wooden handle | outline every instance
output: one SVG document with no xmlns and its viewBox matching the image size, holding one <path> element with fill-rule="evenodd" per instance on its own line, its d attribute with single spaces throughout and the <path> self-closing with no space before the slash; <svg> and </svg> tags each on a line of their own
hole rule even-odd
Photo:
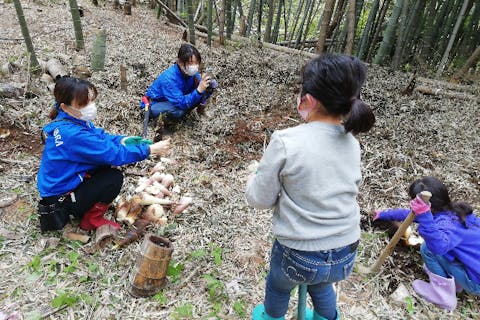
<svg viewBox="0 0 480 320">
<path fill-rule="evenodd" d="M 371 272 L 378 272 L 381 266 L 386 259 L 391 253 L 406 230 L 410 225 L 413 221 L 415 217 L 415 213 L 411 210 L 408 215 L 397 230 L 392 238 L 389 243 L 382 252 L 380 256 L 377 260 L 374 266 L 372 267 Z M 429 191 L 423 191 L 416 195 L 421 197 L 425 203 L 429 203 L 429 201 L 432 195 Z"/>
</svg>

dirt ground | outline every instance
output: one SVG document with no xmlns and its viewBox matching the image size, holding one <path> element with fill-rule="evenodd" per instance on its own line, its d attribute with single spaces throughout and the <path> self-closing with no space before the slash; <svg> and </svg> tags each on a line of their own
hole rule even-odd
<svg viewBox="0 0 480 320">
<path fill-rule="evenodd" d="M 300 124 L 300 117 L 295 113 L 296 81 L 305 58 L 258 47 L 255 43 L 231 43 L 210 48 L 199 37 L 197 45 L 205 62 L 220 84 L 208 108 L 207 117 L 200 117 L 193 113 L 179 125 L 172 137 L 173 148 L 169 157 L 178 161 L 167 168 L 184 194 L 194 197 L 194 204 L 179 217 L 169 217 L 168 226 L 151 227 L 148 232 L 168 236 L 175 244 L 167 284 L 156 296 L 148 298 L 133 298 L 128 292 L 142 240 L 122 249 L 105 248 L 92 254 L 87 252 L 87 245 L 64 238 L 61 233 L 41 234 L 38 226 L 36 178 L 42 150 L 39 133 L 47 118 L 53 99 L 47 88 L 48 83 L 27 73 L 28 60 L 12 2 L 0 0 L 0 62 L 2 66 L 10 64 L 10 70 L 3 67 L 0 82 L 14 84 L 24 89 L 24 96 L 0 99 L 0 200 L 14 193 L 19 198 L 10 205 L 0 209 L 0 310 L 17 311 L 20 319 L 247 319 L 251 311 L 263 298 L 271 240 L 271 212 L 252 209 L 245 202 L 244 189 L 249 161 L 260 158 L 272 131 Z M 406 188 L 414 179 L 431 174 L 446 182 L 455 200 L 466 200 L 480 213 L 480 128 L 479 83 L 456 85 L 421 78 L 419 84 L 446 91 L 466 93 L 465 98 L 449 98 L 444 95 L 424 95 L 416 91 L 409 95 L 399 94 L 408 84 L 411 75 L 369 65 L 369 73 L 362 97 L 375 111 L 377 121 L 373 131 L 358 137 L 362 147 L 362 185 L 359 200 L 362 210 L 362 238 L 355 270 L 351 277 L 337 285 L 338 307 L 344 319 L 480 319 L 480 298 L 463 293 L 458 295 L 459 304 L 455 312 L 446 312 L 418 298 L 410 286 L 414 278 L 425 278 L 417 249 L 398 246 L 378 274 L 363 274 L 362 269 L 372 266 L 389 239 L 384 226 L 372 226 L 371 214 L 375 209 L 407 206 Z M 68 3 L 39 0 L 21 2 L 38 57 L 42 62 L 57 57 L 72 76 L 81 67 L 88 67 L 95 30 L 103 27 L 107 32 L 106 70 L 93 73 L 89 80 L 99 89 L 97 126 L 118 134 L 137 135 L 141 133 L 141 117 L 138 107 L 138 100 L 156 76 L 173 62 L 182 40 L 182 32 L 168 25 L 163 17 L 157 20 L 155 12 L 140 3 L 129 17 L 108 2 L 96 7 L 85 1 L 79 1 L 84 10 L 82 21 L 86 50 L 78 53 L 73 49 L 74 38 Z M 125 180 L 122 195 L 132 195 L 140 174 L 146 175 L 159 159 L 150 159 L 124 168 Z M 127 68 L 127 91 L 120 89 L 120 64 Z M 297 300 L 293 292 L 287 319 L 293 319 Z M 404 287 L 407 295 L 399 300 L 394 297 Z M 149 136 L 154 134 L 150 125 Z"/>
</svg>

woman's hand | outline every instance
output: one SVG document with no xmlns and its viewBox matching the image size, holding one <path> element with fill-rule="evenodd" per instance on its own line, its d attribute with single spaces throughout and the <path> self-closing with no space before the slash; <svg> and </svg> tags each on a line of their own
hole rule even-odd
<svg viewBox="0 0 480 320">
<path fill-rule="evenodd" d="M 202 93 L 209 87 L 211 79 L 210 76 L 206 75 L 204 75 L 201 80 L 197 88 L 198 92 L 201 93 Z"/>
<path fill-rule="evenodd" d="M 170 139 L 166 139 L 168 140 L 163 140 L 156 143 L 154 143 L 149 146 L 151 155 L 158 155 L 163 156 L 167 155 L 170 147 Z"/>
</svg>

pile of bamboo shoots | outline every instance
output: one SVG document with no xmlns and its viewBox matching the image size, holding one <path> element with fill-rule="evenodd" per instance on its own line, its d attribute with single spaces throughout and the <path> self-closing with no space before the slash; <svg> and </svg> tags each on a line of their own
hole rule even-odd
<svg viewBox="0 0 480 320">
<path fill-rule="evenodd" d="M 182 213 L 192 203 L 193 199 L 187 196 L 180 196 L 181 191 L 180 187 L 174 184 L 174 178 L 172 174 L 166 173 L 166 166 L 175 163 L 175 161 L 167 158 L 162 158 L 151 170 L 148 177 L 140 177 L 132 195 L 119 197 L 116 202 L 115 219 L 120 223 L 124 223 L 130 226 L 124 239 L 118 242 L 116 246 L 124 246 L 136 240 L 145 233 L 147 226 L 151 224 L 156 225 L 166 225 L 169 217 L 173 217 Z"/>
</svg>

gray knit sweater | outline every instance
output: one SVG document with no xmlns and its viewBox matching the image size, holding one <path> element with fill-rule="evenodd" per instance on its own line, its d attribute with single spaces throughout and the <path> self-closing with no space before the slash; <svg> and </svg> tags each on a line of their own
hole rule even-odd
<svg viewBox="0 0 480 320">
<path fill-rule="evenodd" d="M 273 233 L 281 244 L 294 249 L 306 251 L 326 250 L 341 247 L 357 241 L 360 237 L 360 214 L 356 198 L 361 177 L 360 166 L 360 145 L 351 133 L 346 134 L 342 126 L 315 121 L 294 127 L 274 132 L 261 160 L 255 178 L 247 183 L 246 196 L 248 204 L 259 209 L 274 208 L 273 217 Z"/>
</svg>

